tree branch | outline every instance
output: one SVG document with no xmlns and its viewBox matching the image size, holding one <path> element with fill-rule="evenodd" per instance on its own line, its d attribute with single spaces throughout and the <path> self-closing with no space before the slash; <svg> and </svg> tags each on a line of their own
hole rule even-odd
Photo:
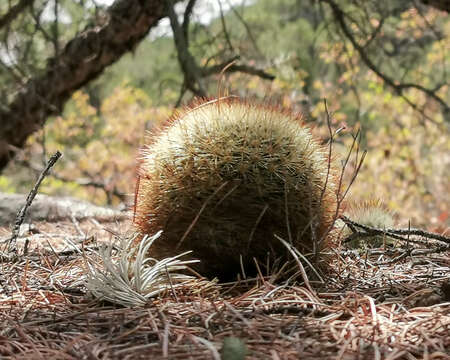
<svg viewBox="0 0 450 360">
<path fill-rule="evenodd" d="M 222 8 L 222 4 L 220 0 L 218 0 L 218 2 L 220 13 L 220 17 L 223 31 L 226 43 L 227 43 L 228 47 L 231 52 L 234 52 L 234 48 L 231 42 L 229 34 L 227 28 L 226 22 L 224 16 L 223 10 Z"/>
<path fill-rule="evenodd" d="M 430 6 L 442 11 L 446 11 L 448 14 L 450 11 L 450 1 L 446 0 L 421 0 L 422 3 L 428 6 Z"/>
<path fill-rule="evenodd" d="M 375 235 L 380 235 L 389 237 L 407 242 L 415 242 L 409 238 L 410 235 L 422 237 L 428 239 L 437 240 L 446 244 L 450 245 L 450 237 L 430 232 L 420 229 L 381 229 L 365 225 L 352 220 L 347 217 L 343 215 L 339 218 L 345 223 L 350 226 L 353 232 L 348 238 L 350 238 L 350 240 L 356 236 L 369 237 Z M 346 238 L 344 241 L 345 242 L 349 241 Z"/>
<path fill-rule="evenodd" d="M 196 0 L 189 0 L 189 1 L 186 7 L 183 18 L 182 30 L 187 46 L 189 43 L 189 26 L 190 20 L 194 6 L 196 2 Z"/>
<path fill-rule="evenodd" d="M 382 27 L 383 26 L 386 19 L 384 16 L 380 21 L 378 25 L 371 34 L 369 39 L 366 42 L 363 47 L 363 49 L 365 49 L 369 47 L 370 45 L 380 32 Z"/>
<path fill-rule="evenodd" d="M 270 80 L 274 80 L 275 76 L 262 70 L 248 65 L 243 65 L 233 64 L 227 68 L 227 72 L 239 72 L 257 76 L 261 77 L 263 79 Z M 239 55 L 218 65 L 214 65 L 201 69 L 202 76 L 205 77 L 215 74 L 219 73 L 229 64 L 235 60 L 239 59 Z"/>
<path fill-rule="evenodd" d="M 195 1 L 191 0 L 188 4 L 184 14 L 184 20 L 182 25 L 180 25 L 171 0 L 167 0 L 167 13 L 170 20 L 171 26 L 174 36 L 174 40 L 177 51 L 179 65 L 184 75 L 184 81 L 176 105 L 179 105 L 182 97 L 186 90 L 191 90 L 197 97 L 206 97 L 207 93 L 202 81 L 202 79 L 212 75 L 219 73 L 229 64 L 240 57 L 236 56 L 222 63 L 202 68 L 198 65 L 194 57 L 189 50 L 188 40 L 188 32 L 189 16 L 191 15 Z M 258 76 L 264 79 L 273 80 L 275 76 L 248 65 L 241 65 L 233 64 L 226 70 L 232 72 L 240 72 Z"/>
<path fill-rule="evenodd" d="M 259 56 L 263 56 L 261 50 L 260 50 L 251 30 L 249 26 L 240 13 L 231 5 L 229 1 L 228 2 L 231 10 L 244 27 L 254 48 Z"/>
<path fill-rule="evenodd" d="M 9 242 L 9 252 L 13 249 L 16 250 L 15 246 L 15 242 L 19 234 L 20 227 L 24 221 L 27 211 L 34 199 L 41 184 L 44 179 L 48 174 L 50 170 L 56 162 L 62 155 L 58 150 L 54 155 L 50 158 L 45 167 L 39 176 L 35 184 L 30 192 L 27 197 L 25 205 L 21 208 L 17 215 L 14 227 L 11 238 Z"/>
<path fill-rule="evenodd" d="M 91 175 L 87 172 L 83 172 L 84 178 L 72 178 L 66 177 L 61 175 L 56 172 L 52 172 L 47 175 L 65 183 L 69 183 L 78 185 L 84 187 L 91 187 L 103 190 L 105 193 L 108 201 L 108 205 L 112 203 L 112 195 L 117 197 L 120 201 L 125 202 L 127 198 L 127 194 L 117 189 L 115 185 L 110 185 L 104 182 L 100 181 L 95 181 Z M 42 173 L 43 169 L 39 166 L 35 165 L 27 160 L 23 159 L 18 161 L 18 163 L 30 169 L 38 174 Z"/>
<path fill-rule="evenodd" d="M 101 74 L 105 68 L 118 60 L 121 56 L 134 48 L 147 34 L 151 27 L 155 26 L 161 18 L 165 16 L 164 0 L 117 0 L 107 11 L 109 19 L 103 25 L 88 29 L 74 37 L 61 51 L 57 59 L 50 59 L 46 68 L 41 74 L 29 80 L 18 93 L 7 109 L 0 109 L 0 173 L 14 155 L 14 149 L 23 147 L 28 136 L 43 126 L 48 116 L 61 113 L 63 106 L 73 92 Z"/>
<path fill-rule="evenodd" d="M 359 54 L 361 59 L 369 69 L 373 71 L 383 82 L 392 88 L 396 93 L 404 98 L 404 90 L 413 88 L 422 92 L 429 97 L 433 99 L 441 105 L 444 112 L 449 111 L 449 107 L 444 100 L 431 90 L 419 84 L 409 83 L 398 83 L 398 82 L 382 72 L 369 57 L 365 50 L 365 48 L 358 43 L 345 20 L 346 14 L 338 5 L 334 0 L 321 0 L 329 5 L 337 22 L 345 35 Z"/>
<path fill-rule="evenodd" d="M 21 12 L 27 7 L 33 4 L 34 0 L 20 0 L 16 5 L 10 8 L 6 14 L 1 17 L 0 18 L 0 28 L 7 26 L 18 17 Z"/>
<path fill-rule="evenodd" d="M 201 81 L 201 77 L 199 69 L 194 58 L 188 48 L 188 42 L 183 31 L 189 30 L 181 27 L 178 21 L 176 13 L 175 13 L 172 0 L 167 0 L 166 5 L 167 12 L 170 22 L 174 37 L 174 40 L 177 51 L 178 60 L 183 73 L 185 86 L 197 96 L 202 97 L 206 97 L 206 92 Z M 188 24 L 188 21 L 185 19 L 184 23 Z"/>
</svg>

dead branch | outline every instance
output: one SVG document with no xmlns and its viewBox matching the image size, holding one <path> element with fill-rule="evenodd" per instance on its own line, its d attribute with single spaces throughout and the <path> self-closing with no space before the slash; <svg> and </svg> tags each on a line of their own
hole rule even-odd
<svg viewBox="0 0 450 360">
<path fill-rule="evenodd" d="M 112 196 L 117 197 L 120 201 L 125 202 L 127 199 L 127 194 L 119 190 L 118 190 L 116 186 L 110 186 L 109 184 L 102 181 L 98 181 L 94 180 L 92 176 L 87 172 L 83 172 L 84 177 L 76 178 L 72 178 L 61 175 L 56 172 L 53 172 L 48 175 L 54 178 L 65 183 L 70 183 L 78 185 L 84 187 L 91 187 L 103 190 L 107 197 L 108 204 L 112 204 Z M 36 165 L 25 159 L 20 159 L 18 163 L 32 170 L 37 173 L 41 173 L 43 170 L 41 167 Z"/>
<path fill-rule="evenodd" d="M 230 52 L 235 52 L 234 47 L 231 42 L 230 36 L 228 31 L 227 26 L 225 19 L 223 10 L 222 6 L 222 2 L 219 0 L 218 2 L 220 13 L 220 18 L 224 35 L 225 40 L 227 45 Z"/>
<path fill-rule="evenodd" d="M 346 238 L 344 242 L 350 241 L 356 237 L 362 238 L 365 237 L 370 237 L 376 235 L 386 236 L 395 239 L 413 243 L 418 241 L 410 239 L 409 236 L 419 236 L 426 239 L 436 240 L 450 245 L 450 238 L 446 236 L 429 232 L 424 230 L 418 229 L 381 229 L 372 227 L 362 224 L 356 222 L 352 220 L 345 216 L 341 216 L 342 221 L 347 224 L 353 233 Z M 450 250 L 450 246 L 446 247 Z"/>
<path fill-rule="evenodd" d="M 56 162 L 62 155 L 58 150 L 49 160 L 46 165 L 28 196 L 25 204 L 20 210 L 17 216 L 11 238 L 8 245 L 8 252 L 12 251 L 16 251 L 15 243 L 19 233 L 20 227 L 24 221 L 26 214 L 27 210 L 32 203 L 42 182 Z"/>
<path fill-rule="evenodd" d="M 247 65 L 233 64 L 226 69 L 227 72 L 237 72 L 244 73 L 257 76 L 263 79 L 270 80 L 274 80 L 275 76 L 263 70 Z M 220 73 L 224 68 L 234 60 L 230 58 L 230 60 L 223 63 L 205 68 L 201 70 L 202 76 L 206 77 L 211 75 Z M 236 59 L 240 58 L 237 55 L 235 58 Z"/>
</svg>

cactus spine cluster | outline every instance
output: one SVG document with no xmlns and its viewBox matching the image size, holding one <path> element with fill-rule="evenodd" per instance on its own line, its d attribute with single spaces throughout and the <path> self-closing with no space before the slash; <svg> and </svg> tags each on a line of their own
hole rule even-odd
<svg viewBox="0 0 450 360">
<path fill-rule="evenodd" d="M 350 206 L 348 210 L 345 211 L 345 215 L 360 224 L 379 229 L 391 229 L 395 226 L 394 214 L 385 206 L 381 200 L 377 199 L 370 199 Z M 393 245 L 394 241 L 390 238 L 382 235 L 373 235 L 373 236 L 361 238 L 356 237 L 346 245 L 350 248 L 364 250 L 370 248 L 376 248 L 385 245 Z M 341 223 L 340 219 L 337 225 L 343 227 L 342 237 L 344 238 L 352 234 L 351 229 Z"/>
<path fill-rule="evenodd" d="M 141 155 L 135 214 L 137 227 L 143 234 L 153 234 L 163 229 L 162 237 L 153 245 L 152 256 L 162 257 L 193 249 L 193 257 L 201 261 L 198 269 L 203 275 L 229 278 L 241 271 L 241 261 L 246 270 L 254 268 L 254 259 L 264 264 L 269 256 L 270 260 L 288 258 L 287 251 L 274 234 L 290 242 L 303 254 L 319 253 L 329 246 L 327 236 L 336 212 L 335 180 L 325 149 L 315 141 L 309 129 L 302 124 L 299 116 L 288 111 L 268 106 L 259 105 L 233 98 L 226 98 L 200 103 L 177 114 L 169 125 L 151 139 L 151 143 L 144 148 Z"/>
</svg>

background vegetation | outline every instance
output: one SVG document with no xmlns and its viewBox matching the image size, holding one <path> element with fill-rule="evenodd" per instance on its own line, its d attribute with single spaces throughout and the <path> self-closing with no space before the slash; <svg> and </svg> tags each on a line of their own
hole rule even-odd
<svg viewBox="0 0 450 360">
<path fill-rule="evenodd" d="M 70 100 L 53 116 L 27 139 L 25 148 L 15 151 L 15 156 L 0 176 L 0 192 L 27 192 L 49 155 L 58 149 L 65 154 L 41 189 L 44 193 L 77 196 L 101 204 L 117 205 L 127 200 L 126 195 L 134 192 L 136 159 L 139 149 L 145 142 L 145 134 L 166 121 L 178 105 L 191 102 L 194 96 L 216 96 L 227 93 L 284 106 L 303 112 L 305 121 L 325 143 L 328 136 L 323 98 L 327 100 L 335 131 L 340 130 L 336 142 L 336 158 L 344 153 L 357 129 L 361 129 L 361 146 L 369 151 L 364 165 L 349 197 L 356 202 L 375 197 L 382 199 L 390 209 L 396 212 L 403 225 L 421 226 L 436 231 L 444 231 L 449 225 L 450 197 L 449 84 L 450 24 L 448 10 L 430 2 L 409 1 L 307 0 L 191 1 L 175 4 L 166 0 L 165 20 L 147 36 L 95 79 L 71 93 Z M 0 89 L 4 114 L 29 82 L 49 69 L 49 57 L 58 60 L 72 38 L 108 23 L 111 13 L 106 4 L 97 4 L 92 1 L 10 1 L 0 3 Z M 12 19 L 5 18 L 14 7 L 26 3 Z M 228 71 L 220 76 L 221 70 L 231 62 Z M 72 74 L 60 73 L 61 82 Z"/>
</svg>

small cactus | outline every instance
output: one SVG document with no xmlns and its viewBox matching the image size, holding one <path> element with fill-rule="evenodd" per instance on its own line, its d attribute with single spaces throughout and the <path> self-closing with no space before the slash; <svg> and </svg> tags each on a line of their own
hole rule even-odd
<svg viewBox="0 0 450 360">
<path fill-rule="evenodd" d="M 394 217 L 391 211 L 378 199 L 371 199 L 373 200 L 368 200 L 349 207 L 345 214 L 347 216 L 352 220 L 360 224 L 383 230 L 393 228 L 394 224 Z M 356 237 L 347 244 L 348 248 L 359 249 L 375 248 L 380 247 L 384 244 L 392 245 L 393 242 L 391 238 L 386 238 L 382 235 L 376 235 L 372 236 L 360 238 Z M 353 232 L 345 225 L 342 236 L 347 237 Z"/>
<path fill-rule="evenodd" d="M 276 258 L 289 258 L 286 249 L 274 234 L 290 242 L 305 255 L 321 251 L 329 245 L 327 236 L 336 212 L 335 177 L 325 150 L 313 137 L 309 129 L 302 124 L 299 117 L 286 110 L 259 105 L 233 98 L 225 98 L 200 103 L 175 115 L 171 123 L 158 134 L 153 136 L 152 142 L 143 149 L 141 158 L 135 215 L 138 230 L 144 234 L 153 234 L 162 229 L 164 233 L 153 246 L 152 256 L 172 256 L 177 252 L 193 250 L 193 256 L 201 261 L 197 268 L 203 275 L 230 278 L 240 272 L 242 262 L 246 271 L 255 268 L 254 259 L 265 264 L 268 255 L 272 261 Z"/>
</svg>

